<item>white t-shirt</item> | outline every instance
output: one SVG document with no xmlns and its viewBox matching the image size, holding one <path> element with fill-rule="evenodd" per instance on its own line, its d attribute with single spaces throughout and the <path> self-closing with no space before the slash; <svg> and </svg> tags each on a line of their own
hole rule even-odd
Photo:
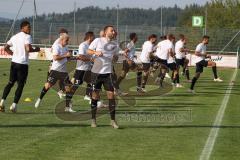
<svg viewBox="0 0 240 160">
<path fill-rule="evenodd" d="M 53 58 L 52 67 L 51 65 L 51 70 L 53 70 L 61 72 L 67 72 L 66 64 L 67 62 L 67 58 L 65 58 L 61 60 L 54 60 Z M 68 48 L 66 47 L 62 47 L 61 44 L 57 43 L 56 44 L 52 46 L 52 49 L 53 55 L 57 55 L 61 56 L 65 54 L 67 51 L 68 53 Z"/>
<path fill-rule="evenodd" d="M 184 52 L 180 52 L 182 51 L 180 50 L 184 48 L 184 42 L 181 40 L 180 40 L 176 42 L 175 47 L 176 58 L 179 59 L 185 58 L 186 56 Z"/>
<path fill-rule="evenodd" d="M 201 60 L 205 60 L 206 50 L 207 48 L 205 44 L 203 43 L 199 43 L 201 44 L 198 44 L 195 51 L 200 53 L 203 55 L 201 56 L 196 56 L 195 63 L 197 63 L 201 61 Z"/>
<path fill-rule="evenodd" d="M 101 51 L 103 54 L 104 55 L 100 57 L 96 56 L 95 55 L 94 62 L 93 66 L 91 70 L 93 73 L 102 74 L 112 73 L 112 64 L 113 56 L 116 54 L 117 50 L 117 45 L 114 41 L 110 41 L 110 42 L 104 37 L 100 38 L 97 38 L 90 44 L 89 49 L 92 50 L 97 51 Z"/>
<path fill-rule="evenodd" d="M 150 57 L 150 52 L 154 51 L 153 50 L 153 46 L 152 42 L 148 41 L 145 41 L 142 47 L 142 51 L 140 57 L 141 62 L 144 63 L 150 63 L 150 58 L 149 55 Z"/>
<path fill-rule="evenodd" d="M 31 35 L 27 34 L 23 32 L 19 32 L 19 33 L 11 37 L 11 38 L 7 43 L 11 48 L 13 52 L 12 58 L 12 62 L 18 63 L 21 64 L 28 64 L 29 62 L 29 54 L 26 52 L 25 45 L 33 43 L 32 42 L 32 40 Z"/>
<path fill-rule="evenodd" d="M 156 54 L 158 58 L 162 59 L 163 60 L 168 60 L 169 56 L 169 52 L 172 48 L 173 53 L 174 51 L 174 46 L 173 44 L 170 40 L 166 39 L 168 40 L 164 40 L 158 43 L 157 48 Z"/>
<path fill-rule="evenodd" d="M 127 49 L 129 50 L 128 55 L 127 57 L 131 60 L 134 60 L 135 53 L 136 47 L 135 49 L 135 45 L 133 41 L 129 42 L 127 45 Z"/>
<path fill-rule="evenodd" d="M 91 70 L 91 66 L 92 67 L 90 60 L 89 62 L 81 61 L 83 60 L 78 60 L 77 59 L 76 70 L 82 70 L 87 71 Z M 89 47 L 88 41 L 87 43 L 86 41 L 82 43 L 79 45 L 78 55 L 83 55 L 89 58 L 91 58 L 91 55 L 87 54 L 87 51 Z"/>
</svg>

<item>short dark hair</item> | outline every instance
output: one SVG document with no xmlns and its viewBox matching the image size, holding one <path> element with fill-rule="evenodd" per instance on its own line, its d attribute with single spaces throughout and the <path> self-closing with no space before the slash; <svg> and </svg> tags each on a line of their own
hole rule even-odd
<svg viewBox="0 0 240 160">
<path fill-rule="evenodd" d="M 183 34 L 179 34 L 179 38 L 181 39 L 185 39 L 185 36 Z"/>
<path fill-rule="evenodd" d="M 115 28 L 111 25 L 106 25 L 108 26 L 105 26 L 103 30 L 104 30 L 105 33 L 107 29 L 111 27 L 111 28 Z"/>
<path fill-rule="evenodd" d="M 148 41 L 149 40 L 153 38 L 157 38 L 157 35 L 156 34 L 152 34 L 148 37 Z"/>
<path fill-rule="evenodd" d="M 91 31 L 85 33 L 84 41 L 88 40 L 89 38 L 94 36 L 94 33 Z"/>
<path fill-rule="evenodd" d="M 205 35 L 201 38 L 204 39 L 210 39 L 210 37 L 206 35 Z"/>
<path fill-rule="evenodd" d="M 162 40 L 166 40 L 167 39 L 166 35 L 164 35 L 159 38 Z"/>
<path fill-rule="evenodd" d="M 169 34 L 166 36 L 168 37 L 166 38 L 171 40 L 175 38 L 173 34 Z"/>
<path fill-rule="evenodd" d="M 131 41 L 132 40 L 137 37 L 137 34 L 135 33 L 130 33 L 129 37 Z"/>
<path fill-rule="evenodd" d="M 22 21 L 20 25 L 21 30 L 22 28 L 29 25 L 30 27 L 30 22 L 25 20 L 26 21 Z"/>
<path fill-rule="evenodd" d="M 60 28 L 59 30 L 59 34 L 64 33 L 68 34 L 68 30 L 64 28 Z"/>
</svg>

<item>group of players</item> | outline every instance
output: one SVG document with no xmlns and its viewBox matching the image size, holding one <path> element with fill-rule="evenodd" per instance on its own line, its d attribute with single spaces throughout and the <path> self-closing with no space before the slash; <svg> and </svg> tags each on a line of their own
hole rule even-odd
<svg viewBox="0 0 240 160">
<path fill-rule="evenodd" d="M 89 100 L 91 104 L 91 114 L 92 116 L 91 127 L 97 127 L 96 118 L 97 109 L 100 107 L 108 107 L 111 119 L 111 126 L 117 129 L 119 127 L 115 119 L 115 107 L 116 109 L 115 95 L 124 96 L 128 94 L 121 91 L 120 88 L 121 81 L 125 78 L 127 73 L 131 70 L 136 72 L 137 86 L 136 90 L 138 94 L 144 94 L 146 91 L 145 87 L 149 76 L 154 74 L 158 68 L 159 72 L 155 81 L 160 87 L 164 87 L 163 82 L 166 76 L 171 71 L 172 86 L 183 87 L 180 83 L 179 72 L 181 65 L 183 69 L 183 73 L 191 84 L 189 92 L 194 93 L 194 85 L 202 72 L 204 67 L 212 66 L 215 81 L 221 82 L 222 80 L 218 77 L 216 63 L 206 58 L 210 58 L 206 51 L 206 47 L 209 41 L 209 36 L 203 36 L 201 43 L 198 44 L 195 51 L 196 59 L 196 73 L 191 81 L 188 66 L 189 61 L 185 56 L 191 51 L 185 47 L 187 40 L 185 36 L 181 34 L 178 41 L 175 44 L 175 37 L 171 34 L 162 37 L 158 44 L 156 34 L 151 34 L 143 44 L 141 54 L 137 57 L 135 44 L 137 43 L 138 37 L 136 33 L 130 33 L 129 37 L 129 41 L 126 46 L 118 45 L 116 41 L 117 33 L 113 26 L 107 25 L 100 33 L 100 37 L 96 38 L 93 32 L 89 32 L 85 33 L 84 41 L 79 45 L 78 54 L 74 58 L 67 47 L 70 38 L 66 29 L 61 29 L 59 37 L 53 44 L 51 49 L 53 57 L 49 71 L 47 81 L 44 85 L 35 104 L 35 108 L 39 107 L 43 98 L 50 88 L 58 82 L 61 90 L 57 93 L 62 97 L 65 95 L 66 106 L 65 107 L 65 112 L 74 113 L 72 103 L 72 99 L 74 94 L 78 88 L 84 81 L 87 83 L 86 94 L 84 98 Z M 10 79 L 4 90 L 0 104 L 0 111 L 5 112 L 5 101 L 9 93 L 16 81 L 18 85 L 15 95 L 14 101 L 10 108 L 12 112 L 17 112 L 17 104 L 21 96 L 28 74 L 28 58 L 30 52 L 37 52 L 41 49 L 37 47 L 33 48 L 30 33 L 31 29 L 29 21 L 23 21 L 21 24 L 21 32 L 13 36 L 7 43 L 4 48 L 7 53 L 12 55 L 12 59 L 10 73 Z M 115 71 L 114 64 L 118 59 L 120 47 L 123 52 L 124 59 L 121 74 L 118 76 Z M 67 62 L 72 60 L 77 61 L 74 77 L 70 80 L 67 70 Z M 103 84 L 109 102 L 107 106 L 100 101 L 100 93 Z"/>
</svg>

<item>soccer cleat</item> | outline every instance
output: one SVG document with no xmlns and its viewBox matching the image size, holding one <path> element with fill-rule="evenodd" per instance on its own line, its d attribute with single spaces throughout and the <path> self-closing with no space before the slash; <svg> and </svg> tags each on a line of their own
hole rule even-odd
<svg viewBox="0 0 240 160">
<path fill-rule="evenodd" d="M 223 80 L 219 78 L 215 79 L 214 77 L 214 82 L 223 82 Z"/>
<path fill-rule="evenodd" d="M 115 120 L 111 120 L 111 121 L 110 125 L 115 129 L 119 129 L 119 127 L 116 121 Z"/>
<path fill-rule="evenodd" d="M 4 103 L 1 103 L 0 106 L 0 112 L 5 112 L 5 107 Z"/>
<path fill-rule="evenodd" d="M 60 99 L 64 99 L 66 96 L 66 94 L 61 90 L 57 92 L 58 95 Z"/>
<path fill-rule="evenodd" d="M 183 86 L 181 84 L 177 83 L 176 86 L 176 88 L 183 88 Z"/>
<path fill-rule="evenodd" d="M 190 89 L 189 88 L 188 92 L 194 94 L 196 93 L 194 90 Z"/>
<path fill-rule="evenodd" d="M 91 126 L 92 128 L 96 128 L 97 127 L 96 120 L 97 119 L 92 119 Z"/>
<path fill-rule="evenodd" d="M 65 112 L 71 113 L 75 113 L 76 111 L 71 108 L 73 107 L 65 107 Z"/>
<path fill-rule="evenodd" d="M 147 91 L 142 90 L 144 89 L 140 87 L 137 87 L 137 92 L 138 94 L 142 94 L 146 92 Z"/>
<path fill-rule="evenodd" d="M 97 108 L 107 108 L 109 106 L 105 104 L 101 101 L 98 101 L 97 104 Z"/>
<path fill-rule="evenodd" d="M 10 106 L 10 111 L 14 113 L 18 112 L 17 111 L 17 106 L 13 104 Z"/>
<path fill-rule="evenodd" d="M 91 97 L 87 95 L 85 95 L 84 97 L 84 101 L 85 100 L 91 101 Z"/>
<path fill-rule="evenodd" d="M 166 78 L 171 79 L 171 78 L 167 72 L 165 75 Z"/>
<path fill-rule="evenodd" d="M 35 108 L 38 108 L 40 105 L 41 100 L 42 99 L 38 98 L 35 104 Z"/>
</svg>

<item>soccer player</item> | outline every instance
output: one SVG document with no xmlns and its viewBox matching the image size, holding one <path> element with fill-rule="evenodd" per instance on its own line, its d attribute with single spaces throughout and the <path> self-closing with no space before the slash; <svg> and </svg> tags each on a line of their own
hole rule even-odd
<svg viewBox="0 0 240 160">
<path fill-rule="evenodd" d="M 68 60 L 71 56 L 71 54 L 68 50 L 67 46 L 69 41 L 69 36 L 65 33 L 60 36 L 58 43 L 52 46 L 53 56 L 53 62 L 48 80 L 45 84 L 40 94 L 40 95 L 35 104 L 35 108 L 38 108 L 44 96 L 53 85 L 59 80 L 59 81 L 63 81 L 65 85 L 65 89 L 67 93 L 69 95 L 71 82 L 70 82 L 66 66 L 66 64 Z M 72 109 L 72 105 L 70 103 L 69 105 L 65 107 L 65 111 L 68 112 L 76 112 Z"/>
<path fill-rule="evenodd" d="M 154 34 L 153 34 L 148 37 L 148 41 L 145 41 L 142 47 L 142 51 L 140 57 L 140 59 L 142 63 L 143 77 L 143 82 L 142 79 L 142 72 L 138 72 L 137 75 L 137 92 L 140 93 L 144 93 L 146 92 L 145 87 L 146 84 L 148 79 L 150 66 L 151 57 L 153 56 L 153 52 L 155 52 L 154 48 L 154 44 L 155 44 L 157 40 L 157 36 Z"/>
<path fill-rule="evenodd" d="M 60 81 L 58 82 L 59 86 L 60 89 L 57 93 L 60 99 L 62 99 L 66 97 L 65 90 L 64 82 L 62 81 Z M 60 28 L 59 33 L 59 37 L 63 34 L 65 33 L 68 34 L 68 30 L 67 30 L 64 28 Z M 49 72 L 48 70 L 47 79 L 49 75 L 51 70 L 52 63 L 53 61 L 51 60 L 49 67 Z M 52 44 L 55 45 L 60 41 L 58 40 L 61 38 L 59 38 Z M 52 48 L 51 51 L 52 53 Z"/>
<path fill-rule="evenodd" d="M 189 52 L 189 49 L 186 48 L 186 41 L 187 41 L 185 36 L 182 34 L 180 34 L 179 37 L 180 39 L 176 42 L 175 46 L 176 62 L 179 70 L 181 65 L 183 68 L 183 74 L 186 75 L 188 82 L 191 82 L 189 74 L 189 70 L 188 65 L 189 61 L 186 57 L 186 53 Z"/>
<path fill-rule="evenodd" d="M 72 85 L 70 94 L 67 94 L 66 97 L 66 106 L 70 106 L 69 105 L 71 102 L 71 100 L 78 87 L 85 81 L 87 82 L 86 94 L 85 95 L 84 99 L 87 100 L 92 100 L 89 98 L 91 95 L 91 77 L 89 72 L 91 71 L 92 63 L 91 64 L 92 58 L 92 56 L 86 53 L 89 47 L 89 46 L 94 39 L 94 37 L 95 37 L 93 32 L 87 32 L 86 34 L 85 32 L 84 42 L 83 42 L 79 45 L 79 49 L 78 54 L 76 68 L 73 78 L 73 87 Z"/>
<path fill-rule="evenodd" d="M 206 58 L 211 58 L 211 56 L 207 54 L 207 45 L 209 42 L 209 36 L 205 35 L 202 39 L 202 42 L 198 44 L 195 51 L 195 55 L 197 56 L 196 61 L 196 72 L 194 77 L 193 77 L 189 92 L 194 93 L 195 93 L 194 88 L 196 82 L 199 78 L 202 72 L 204 67 L 211 66 L 213 71 L 214 79 L 212 79 L 216 82 L 220 82 L 224 81 L 220 79 L 217 74 L 217 70 L 216 63 L 210 60 L 206 60 Z"/>
<path fill-rule="evenodd" d="M 10 109 L 13 113 L 17 111 L 17 105 L 21 97 L 23 89 L 27 79 L 28 73 L 29 53 L 32 52 L 36 52 L 40 51 L 40 50 L 39 46 L 33 49 L 32 45 L 32 39 L 30 34 L 31 30 L 30 22 L 26 21 L 22 21 L 20 25 L 21 31 L 12 37 L 11 38 L 4 47 L 4 49 L 8 54 L 12 55 L 12 60 L 11 64 L 9 81 L 7 85 L 5 86 L 0 104 L 0 111 L 4 112 L 5 110 L 5 101 L 16 81 L 18 85 L 18 86 L 16 90 L 14 100 L 11 106 L 10 105 Z M 12 47 L 12 50 L 9 48 Z"/>
<path fill-rule="evenodd" d="M 128 94 L 124 94 L 120 89 L 120 84 L 122 81 L 126 76 L 126 75 L 129 71 L 130 70 L 134 70 L 138 67 L 137 66 L 135 62 L 136 58 L 135 51 L 135 45 L 138 39 L 137 34 L 135 33 L 130 33 L 129 38 L 130 38 L 130 42 L 127 45 L 126 50 L 125 48 L 124 53 L 125 61 L 124 59 L 123 64 L 121 74 L 118 78 L 116 84 L 117 94 L 121 96 L 122 95 L 126 95 Z"/>
<path fill-rule="evenodd" d="M 96 121 L 97 103 L 100 98 L 100 94 L 101 86 L 103 85 L 105 90 L 107 91 L 107 95 L 109 102 L 109 108 L 111 119 L 111 126 L 116 129 L 120 128 L 119 127 L 115 119 L 115 105 L 114 88 L 112 80 L 112 61 L 116 52 L 116 44 L 110 43 L 114 37 L 114 30 L 113 26 L 108 26 L 104 27 L 104 37 L 95 39 L 90 45 L 87 53 L 94 56 L 94 63 L 91 71 L 92 73 L 91 77 L 92 81 L 93 90 L 92 95 L 91 108 L 92 116 L 92 120 L 91 127 L 97 127 Z"/>
<path fill-rule="evenodd" d="M 156 83 L 160 82 L 160 86 L 163 87 L 163 81 L 165 77 L 165 75 L 168 70 L 168 62 L 169 56 L 174 56 L 174 47 L 173 43 L 174 37 L 172 34 L 168 34 L 167 37 L 167 39 L 162 41 L 158 43 L 157 47 L 156 56 L 158 57 L 157 62 L 160 63 L 160 71 L 158 76 L 155 81 Z"/>
</svg>

